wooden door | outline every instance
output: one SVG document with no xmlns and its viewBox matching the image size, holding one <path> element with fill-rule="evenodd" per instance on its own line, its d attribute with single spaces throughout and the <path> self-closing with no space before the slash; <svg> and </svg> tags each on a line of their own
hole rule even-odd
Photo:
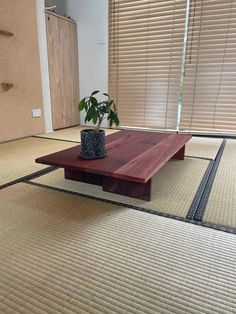
<svg viewBox="0 0 236 314">
<path fill-rule="evenodd" d="M 51 98 L 52 106 L 53 129 L 58 129 L 80 124 L 79 123 L 79 113 L 77 108 L 79 100 L 79 89 L 78 66 L 78 54 L 77 31 L 77 26 L 75 22 L 71 20 L 50 12 L 46 12 L 47 38 L 50 81 Z"/>
</svg>

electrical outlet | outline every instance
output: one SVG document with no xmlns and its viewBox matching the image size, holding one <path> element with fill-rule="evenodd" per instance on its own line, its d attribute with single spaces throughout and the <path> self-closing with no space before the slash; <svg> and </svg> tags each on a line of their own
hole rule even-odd
<svg viewBox="0 0 236 314">
<path fill-rule="evenodd" d="M 41 109 L 32 109 L 32 117 L 41 117 Z"/>
</svg>

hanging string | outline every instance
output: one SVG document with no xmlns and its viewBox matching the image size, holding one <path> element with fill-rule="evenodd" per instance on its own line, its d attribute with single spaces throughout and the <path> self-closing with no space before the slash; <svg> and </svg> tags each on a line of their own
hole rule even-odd
<svg viewBox="0 0 236 314">
<path fill-rule="evenodd" d="M 198 39 L 197 54 L 196 67 L 194 81 L 193 99 L 192 107 L 191 111 L 190 126 L 190 132 L 192 129 L 193 113 L 194 111 L 196 96 L 197 77 L 198 73 L 198 67 L 200 54 L 201 38 L 202 27 L 203 19 L 203 1 L 205 0 L 202 0 L 201 3 L 201 8 L 200 23 L 200 27 L 198 35 Z"/>
<path fill-rule="evenodd" d="M 184 38 L 183 44 L 182 59 L 180 75 L 179 94 L 178 106 L 177 115 L 177 123 L 176 130 L 177 134 L 179 132 L 182 109 L 183 95 L 184 86 L 185 74 L 186 54 L 187 48 L 188 34 L 189 18 L 190 4 L 190 0 L 186 0 L 186 14 L 185 19 Z"/>
<path fill-rule="evenodd" d="M 148 66 L 149 48 L 149 29 L 150 11 L 150 4 L 149 0 L 147 2 L 147 28 L 146 45 L 146 66 L 145 82 L 144 99 L 144 103 L 143 120 L 143 125 L 145 128 L 146 124 L 146 115 L 147 97 L 147 89 L 148 71 Z"/>
<path fill-rule="evenodd" d="M 113 58 L 112 59 L 112 63 L 115 64 L 116 62 L 116 37 L 117 33 L 116 33 L 115 16 L 115 5 L 114 0 L 110 0 L 112 1 L 109 1 L 110 9 L 111 19 L 111 23 L 112 33 L 111 31 L 113 42 L 113 49 L 112 54 Z"/>
<path fill-rule="evenodd" d="M 195 26 L 196 9 L 196 0 L 194 0 L 193 3 L 193 10 L 192 10 L 190 6 L 190 16 L 192 11 L 193 11 L 192 23 L 191 35 L 191 39 L 187 42 L 190 42 L 189 55 L 188 63 L 191 64 L 192 58 L 193 42 L 193 37 Z"/>
<path fill-rule="evenodd" d="M 174 30 L 176 7 L 176 0 L 174 0 L 172 16 L 172 29 L 171 42 L 171 46 L 169 62 L 168 82 L 167 89 L 167 100 L 165 116 L 165 129 L 167 126 L 167 119 L 169 103 L 169 92 L 170 88 L 171 70 L 172 60 L 173 48 Z"/>
<path fill-rule="evenodd" d="M 117 36 L 116 45 L 116 100 L 115 98 L 117 106 L 119 107 L 119 32 L 120 14 L 120 4 L 119 0 L 117 2 L 117 28 L 116 32 Z M 117 1 L 113 2 L 116 3 L 116 2 Z"/>
</svg>

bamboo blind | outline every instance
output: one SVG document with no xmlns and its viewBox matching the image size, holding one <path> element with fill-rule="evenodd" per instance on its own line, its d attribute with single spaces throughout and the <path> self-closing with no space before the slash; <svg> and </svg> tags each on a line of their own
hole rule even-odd
<svg viewBox="0 0 236 314">
<path fill-rule="evenodd" d="M 195 0 L 191 1 L 190 14 L 188 33 L 188 45 L 186 63 L 186 72 L 181 122 L 180 126 L 180 130 L 185 131 L 211 133 L 236 133 L 236 0 Z"/>
<path fill-rule="evenodd" d="M 109 92 L 116 101 L 118 105 L 119 115 L 121 121 L 121 125 L 143 127 L 147 127 L 165 129 L 176 129 L 181 63 L 184 33 L 184 27 L 186 7 L 186 0 L 180 0 L 176 1 L 170 0 L 109 0 Z"/>
</svg>

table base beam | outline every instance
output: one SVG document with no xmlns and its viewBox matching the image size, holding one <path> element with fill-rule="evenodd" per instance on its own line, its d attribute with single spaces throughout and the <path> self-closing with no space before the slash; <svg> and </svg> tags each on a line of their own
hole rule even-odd
<svg viewBox="0 0 236 314">
<path fill-rule="evenodd" d="M 125 196 L 139 199 L 147 201 L 150 201 L 151 197 L 151 179 L 145 184 L 118 179 L 99 175 L 76 171 L 69 169 L 65 169 L 65 179 L 66 179 L 97 185 L 102 186 L 104 191 L 121 195 Z"/>
</svg>

